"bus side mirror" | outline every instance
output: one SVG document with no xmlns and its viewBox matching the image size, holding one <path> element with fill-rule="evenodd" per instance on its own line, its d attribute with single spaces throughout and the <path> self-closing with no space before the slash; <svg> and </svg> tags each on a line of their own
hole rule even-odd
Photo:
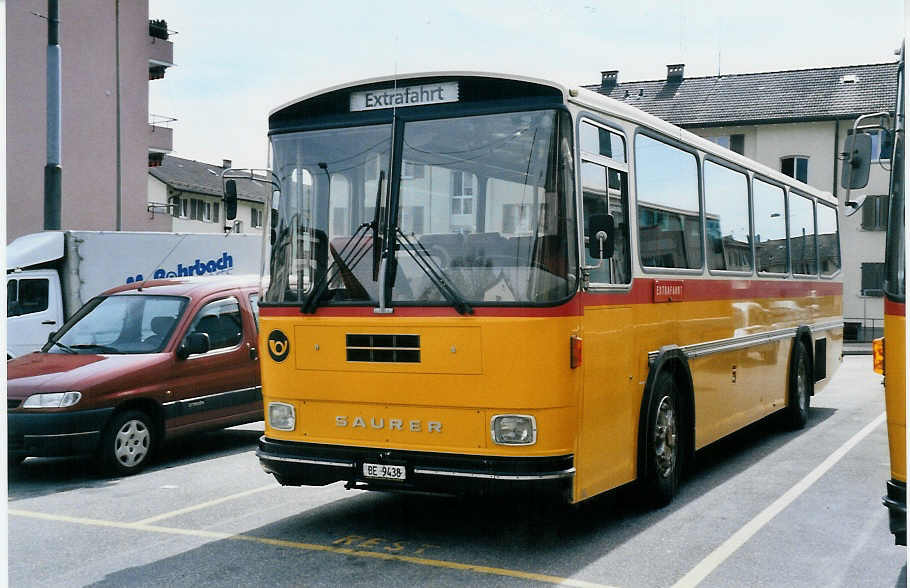
<svg viewBox="0 0 910 588">
<path fill-rule="evenodd" d="M 612 258 L 614 251 L 614 239 L 615 229 L 613 216 L 609 214 L 592 214 L 589 220 L 589 241 L 588 243 L 589 255 L 592 259 L 607 259 Z"/>
<path fill-rule="evenodd" d="M 872 141 L 871 136 L 866 133 L 852 133 L 847 136 L 846 141 L 842 171 L 841 185 L 845 188 L 852 189 L 862 189 L 868 184 L 871 161 Z"/>
<path fill-rule="evenodd" d="M 236 180 L 230 179 L 225 182 L 224 191 L 224 197 L 225 219 L 231 221 L 237 218 L 237 199 Z"/>
</svg>

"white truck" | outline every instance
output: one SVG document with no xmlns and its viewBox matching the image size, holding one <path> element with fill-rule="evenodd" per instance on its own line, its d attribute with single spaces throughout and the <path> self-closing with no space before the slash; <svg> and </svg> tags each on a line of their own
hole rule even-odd
<svg viewBox="0 0 910 588">
<path fill-rule="evenodd" d="M 64 321 L 92 297 L 111 287 L 148 279 L 225 274 L 259 274 L 263 238 L 256 235 L 89 231 L 65 230 L 29 234 L 18 238 L 6 247 L 7 289 L 7 360 L 37 350 L 45 344 L 50 333 L 59 329 Z"/>
</svg>

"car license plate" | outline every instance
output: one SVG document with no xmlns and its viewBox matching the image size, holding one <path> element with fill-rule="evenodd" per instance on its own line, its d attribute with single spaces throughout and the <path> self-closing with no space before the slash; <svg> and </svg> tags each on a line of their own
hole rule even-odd
<svg viewBox="0 0 910 588">
<path fill-rule="evenodd" d="M 363 476 L 370 478 L 401 481 L 405 480 L 406 476 L 405 466 L 397 465 L 363 463 Z"/>
</svg>

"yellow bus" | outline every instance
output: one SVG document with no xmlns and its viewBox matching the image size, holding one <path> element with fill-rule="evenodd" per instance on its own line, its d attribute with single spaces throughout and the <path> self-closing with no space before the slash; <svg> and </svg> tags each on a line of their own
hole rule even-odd
<svg viewBox="0 0 910 588">
<path fill-rule="evenodd" d="M 260 301 L 263 397 L 267 427 L 256 452 L 264 469 L 285 485 L 322 485 L 344 480 L 349 488 L 458 494 L 547 492 L 575 503 L 636 480 L 656 505 L 669 503 L 698 449 L 775 412 L 793 429 L 806 425 L 811 396 L 825 387 L 840 362 L 842 343 L 842 287 L 837 205 L 832 197 L 644 112 L 586 89 L 518 76 L 469 72 L 438 72 L 367 80 L 316 92 L 271 111 L 268 121 L 276 196 L 265 226 L 271 252 Z"/>
<path fill-rule="evenodd" d="M 884 294 L 884 337 L 873 342 L 874 370 L 885 376 L 885 394 L 891 470 L 891 478 L 886 484 L 886 494 L 882 501 L 889 510 L 890 530 L 894 535 L 896 544 L 906 546 L 906 524 L 907 520 L 906 501 L 906 450 L 907 444 L 906 421 L 906 371 L 905 276 L 904 148 L 904 57 L 902 48 L 898 74 L 896 114 L 892 128 L 888 129 L 893 141 L 889 216 L 886 238 Z"/>
</svg>

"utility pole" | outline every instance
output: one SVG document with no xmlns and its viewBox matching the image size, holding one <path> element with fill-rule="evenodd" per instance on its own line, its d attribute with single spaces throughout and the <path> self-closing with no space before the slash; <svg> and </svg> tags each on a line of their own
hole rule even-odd
<svg viewBox="0 0 910 588">
<path fill-rule="evenodd" d="M 57 230 L 61 229 L 62 187 L 61 142 L 61 52 L 59 41 L 59 11 L 58 0 L 48 0 L 47 92 L 47 112 L 46 116 L 47 126 L 47 161 L 44 173 L 44 230 Z"/>
</svg>

